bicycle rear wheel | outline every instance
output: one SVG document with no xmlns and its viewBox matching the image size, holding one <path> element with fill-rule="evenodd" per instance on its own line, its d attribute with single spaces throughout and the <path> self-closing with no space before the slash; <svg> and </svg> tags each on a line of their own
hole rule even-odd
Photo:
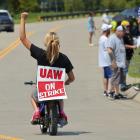
<svg viewBox="0 0 140 140">
<path fill-rule="evenodd" d="M 51 106 L 50 111 L 50 119 L 49 132 L 50 135 L 57 135 L 58 127 L 58 114 L 57 105 L 55 103 Z"/>
</svg>

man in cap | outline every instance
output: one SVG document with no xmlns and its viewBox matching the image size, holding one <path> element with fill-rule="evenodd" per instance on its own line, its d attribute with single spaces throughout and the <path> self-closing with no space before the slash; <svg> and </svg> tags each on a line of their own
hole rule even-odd
<svg viewBox="0 0 140 140">
<path fill-rule="evenodd" d="M 127 75 L 130 62 L 130 61 L 132 58 L 134 53 L 134 49 L 138 47 L 135 45 L 134 44 L 133 36 L 130 34 L 130 25 L 129 21 L 125 20 L 124 19 L 121 23 L 121 24 L 125 29 L 125 34 L 123 38 L 124 44 L 125 44 L 126 52 L 126 66 L 123 70 L 124 74 L 124 77 L 121 82 L 123 82 L 119 84 L 121 84 L 121 91 L 123 91 L 127 90 L 130 86 L 126 84 L 126 75 Z"/>
<path fill-rule="evenodd" d="M 107 96 L 108 96 L 108 92 L 110 81 L 111 75 L 112 77 L 112 72 L 110 67 L 111 63 L 109 55 L 107 51 L 108 39 L 108 38 L 110 34 L 110 30 L 112 27 L 112 25 L 104 24 L 103 23 L 101 27 L 102 33 L 102 34 L 99 40 L 99 50 L 98 54 L 99 58 L 99 67 L 101 67 L 102 68 L 104 77 L 103 76 L 104 91 L 104 95 Z"/>
<path fill-rule="evenodd" d="M 124 30 L 123 26 L 118 26 L 116 29 L 115 33 L 111 35 L 108 42 L 109 42 L 108 45 L 108 52 L 110 56 L 112 69 L 111 86 L 109 96 L 115 99 L 120 99 L 125 97 L 121 94 L 120 93 L 119 86 L 121 79 L 122 81 L 123 75 L 123 67 L 124 69 L 126 65 L 125 63 L 126 57 L 126 53 L 124 44 L 123 40 L 124 34 Z M 112 89 L 115 89 L 115 93 L 111 93 Z"/>
</svg>

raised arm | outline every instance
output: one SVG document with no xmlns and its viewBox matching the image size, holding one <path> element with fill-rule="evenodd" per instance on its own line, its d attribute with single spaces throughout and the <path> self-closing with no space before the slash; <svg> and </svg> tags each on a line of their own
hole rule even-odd
<svg viewBox="0 0 140 140">
<path fill-rule="evenodd" d="M 20 39 L 24 46 L 28 49 L 30 49 L 31 45 L 31 43 L 29 39 L 27 38 L 26 33 L 25 25 L 28 14 L 27 12 L 23 12 L 22 14 L 21 12 L 20 26 Z"/>
</svg>

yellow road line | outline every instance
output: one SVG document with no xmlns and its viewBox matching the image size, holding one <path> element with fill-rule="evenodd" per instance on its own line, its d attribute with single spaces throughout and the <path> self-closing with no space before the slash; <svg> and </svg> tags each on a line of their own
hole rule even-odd
<svg viewBox="0 0 140 140">
<path fill-rule="evenodd" d="M 0 135 L 0 140 L 23 140 L 23 139 L 15 137 L 11 137 L 6 135 Z"/>
<path fill-rule="evenodd" d="M 18 42 L 18 38 L 17 40 L 13 42 L 10 46 L 4 49 L 1 51 L 0 52 L 0 56 L 4 53 L 10 48 L 11 48 L 11 45 L 12 46 L 16 43 Z"/>
<path fill-rule="evenodd" d="M 4 57 L 14 49 L 19 46 L 21 42 L 20 41 L 19 37 L 17 40 L 12 43 L 6 48 L 1 51 L 0 52 L 0 59 L 2 59 Z M 28 32 L 27 35 L 28 37 L 32 35 L 34 33 L 32 32 Z"/>
<path fill-rule="evenodd" d="M 18 39 L 16 40 L 12 43 L 6 48 L 1 51 L 0 52 L 0 59 L 2 59 L 4 57 L 14 49 L 19 46 L 20 42 L 20 40 Z M 59 30 L 61 27 L 62 29 L 62 25 L 60 25 L 56 27 L 49 30 L 49 32 L 55 32 Z M 31 36 L 33 33 L 34 32 L 31 32 L 27 33 L 27 36 Z"/>
<path fill-rule="evenodd" d="M 0 58 L 2 58 L 3 57 L 16 47 L 19 43 L 20 42 L 19 39 L 14 42 L 8 47 L 0 52 Z"/>
<path fill-rule="evenodd" d="M 1 51 L 0 52 L 0 60 L 3 58 L 9 53 L 13 50 L 21 44 L 19 43 L 21 43 L 19 38 L 13 42 L 6 48 Z M 59 30 L 59 29 L 63 27 L 63 25 L 59 25 L 49 30 L 49 32 L 55 32 Z M 28 37 L 32 35 L 34 33 L 32 32 L 28 32 L 27 35 Z"/>
</svg>

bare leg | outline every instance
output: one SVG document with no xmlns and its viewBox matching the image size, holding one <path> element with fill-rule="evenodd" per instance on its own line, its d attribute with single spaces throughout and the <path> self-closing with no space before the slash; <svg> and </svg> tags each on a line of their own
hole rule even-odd
<svg viewBox="0 0 140 140">
<path fill-rule="evenodd" d="M 109 82 L 108 79 L 104 78 L 103 81 L 104 87 L 104 91 L 108 92 L 106 91 L 108 91 L 108 86 Z"/>
<path fill-rule="evenodd" d="M 119 94 L 119 85 L 115 85 L 115 94 Z"/>
<path fill-rule="evenodd" d="M 31 98 L 31 103 L 35 111 L 34 112 L 31 119 L 31 124 L 37 124 L 38 122 L 36 121 L 40 118 L 40 114 L 38 106 L 36 102 L 32 96 Z"/>
<path fill-rule="evenodd" d="M 67 123 L 67 116 L 64 111 L 64 101 L 62 100 L 59 101 L 60 109 L 60 116 L 65 119 L 65 122 L 63 122 L 63 125 L 66 125 Z"/>
<path fill-rule="evenodd" d="M 60 108 L 60 112 L 64 112 L 64 101 L 62 100 L 59 101 Z"/>
<path fill-rule="evenodd" d="M 31 103 L 35 111 L 38 111 L 39 110 L 38 105 L 34 99 L 32 97 L 31 99 Z"/>
<path fill-rule="evenodd" d="M 114 92 L 114 87 L 115 86 L 111 85 L 111 79 L 112 78 L 108 79 L 108 94 L 110 92 Z"/>
<path fill-rule="evenodd" d="M 92 44 L 92 40 L 93 32 L 90 32 L 89 35 L 89 43 Z"/>
</svg>

